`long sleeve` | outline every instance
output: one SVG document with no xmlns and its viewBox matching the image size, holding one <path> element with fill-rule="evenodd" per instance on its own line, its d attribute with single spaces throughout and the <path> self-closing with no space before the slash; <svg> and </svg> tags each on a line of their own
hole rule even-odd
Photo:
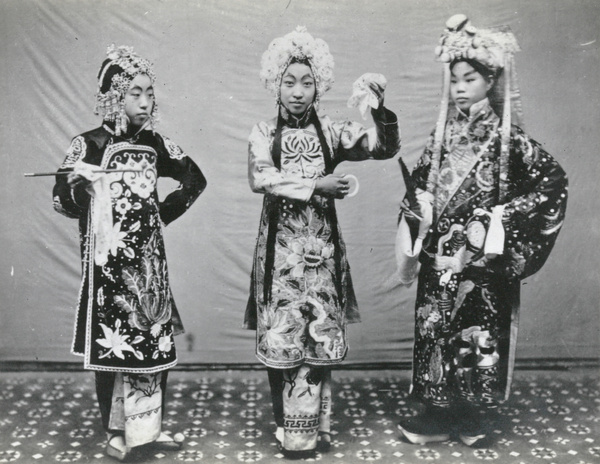
<svg viewBox="0 0 600 464">
<path fill-rule="evenodd" d="M 271 154 L 272 135 L 274 128 L 264 121 L 254 126 L 249 137 L 248 158 L 248 177 L 250 186 L 253 192 L 273 195 L 296 200 L 307 201 L 311 198 L 315 187 L 316 180 L 284 172 L 275 167 Z"/>
<path fill-rule="evenodd" d="M 535 141 L 531 139 L 519 128 L 514 126 L 511 135 L 509 181 L 516 194 L 510 195 L 505 207 L 502 221 L 505 231 L 504 271 L 510 276 L 522 279 L 538 271 L 546 261 L 553 246 L 563 223 L 567 206 L 568 182 L 565 172 L 555 160 Z"/>
<path fill-rule="evenodd" d="M 400 133 L 396 115 L 386 107 L 380 112 L 372 112 L 375 127 L 366 129 L 362 124 L 350 121 L 331 123 L 331 135 L 336 164 L 345 161 L 359 161 L 371 159 L 381 160 L 392 158 L 400 151 Z"/>
<path fill-rule="evenodd" d="M 56 182 L 53 189 L 53 206 L 56 211 L 70 218 L 79 218 L 87 212 L 90 200 L 90 195 L 81 187 L 71 188 L 67 181 L 67 175 L 56 176 Z M 65 172 L 72 171 L 75 164 L 78 160 L 82 160 L 86 157 L 87 147 L 84 137 L 78 136 L 73 139 L 69 148 L 65 159 L 59 168 L 59 172 Z"/>
<path fill-rule="evenodd" d="M 175 144 L 169 139 L 163 136 L 159 136 L 163 141 L 165 150 L 160 150 L 158 166 L 158 173 L 159 177 L 169 177 L 174 179 L 180 183 L 177 189 L 169 194 L 160 205 L 160 213 L 161 219 L 166 226 L 182 215 L 193 203 L 203 191 L 206 187 L 207 183 L 206 179 L 197 165 L 192 159 L 185 155 L 181 148 Z"/>
</svg>

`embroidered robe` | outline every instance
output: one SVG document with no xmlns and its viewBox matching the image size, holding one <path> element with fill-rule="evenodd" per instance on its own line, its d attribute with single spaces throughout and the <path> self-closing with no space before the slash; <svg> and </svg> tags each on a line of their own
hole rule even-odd
<svg viewBox="0 0 600 464">
<path fill-rule="evenodd" d="M 115 172 L 107 174 L 112 212 L 112 241 L 106 264 L 100 266 L 95 263 L 95 230 L 92 215 L 94 199 L 80 187 L 69 187 L 66 175 L 58 176 L 53 192 L 55 209 L 60 213 L 79 220 L 80 241 L 82 261 L 82 277 L 71 352 L 84 358 L 84 369 L 137 373 L 151 373 L 168 369 L 176 364 L 177 359 L 173 336 L 184 331 L 170 288 L 163 238 L 163 226 L 175 220 L 189 208 L 206 186 L 206 180 L 197 165 L 170 139 L 147 130 L 142 131 L 134 141 L 115 136 L 108 124 L 73 138 L 60 171 L 71 170 L 78 160 L 102 169 L 133 169 L 141 172 Z M 160 203 L 157 191 L 158 177 L 170 177 L 180 182 L 180 186 Z"/>
</svg>

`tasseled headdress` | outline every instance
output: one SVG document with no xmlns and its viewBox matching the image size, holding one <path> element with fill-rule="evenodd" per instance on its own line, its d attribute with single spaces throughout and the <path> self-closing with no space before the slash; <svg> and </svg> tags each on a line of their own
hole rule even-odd
<svg viewBox="0 0 600 464">
<path fill-rule="evenodd" d="M 293 60 L 302 61 L 307 61 L 315 80 L 316 87 L 315 106 L 317 106 L 320 99 L 331 87 L 334 81 L 333 71 L 334 67 L 334 61 L 326 42 L 321 39 L 316 39 L 302 26 L 298 26 L 295 30 L 282 37 L 274 39 L 262 56 L 260 77 L 265 87 L 275 95 L 278 105 L 280 101 L 280 87 L 283 74 Z"/>
<path fill-rule="evenodd" d="M 446 27 L 435 50 L 437 60 L 444 63 L 443 92 L 439 118 L 435 130 L 431 169 L 427 183 L 427 190 L 433 193 L 437 180 L 442 146 L 450 99 L 449 93 L 451 73 L 450 69 L 453 62 L 466 59 L 476 61 L 489 70 L 495 81 L 494 87 L 488 92 L 490 103 L 496 113 L 502 118 L 500 168 L 500 198 L 504 197 L 507 187 L 507 175 L 511 122 L 522 126 L 522 112 L 520 96 L 514 63 L 514 53 L 520 50 L 515 37 L 507 26 L 484 29 L 476 29 L 465 15 L 458 14 L 451 17 L 446 23 Z"/>
<path fill-rule="evenodd" d="M 98 74 L 98 90 L 96 97 L 95 114 L 102 116 L 104 121 L 115 121 L 115 131 L 116 135 L 126 132 L 128 119 L 124 109 L 124 97 L 130 86 L 132 80 L 139 74 L 144 74 L 148 75 L 154 86 L 156 78 L 151 63 L 147 60 L 142 58 L 133 51 L 133 47 L 125 46 L 116 47 L 113 43 L 107 49 L 107 58 L 102 64 Z M 154 103 L 150 119 L 150 124 L 153 129 L 158 120 L 158 111 L 156 103 Z"/>
</svg>

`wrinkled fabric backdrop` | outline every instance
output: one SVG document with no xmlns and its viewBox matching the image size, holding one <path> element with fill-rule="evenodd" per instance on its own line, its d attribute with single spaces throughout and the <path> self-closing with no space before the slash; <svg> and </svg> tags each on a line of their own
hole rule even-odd
<svg viewBox="0 0 600 464">
<path fill-rule="evenodd" d="M 271 41 L 300 25 L 327 41 L 336 62 L 336 83 L 321 104 L 330 117 L 360 119 L 359 111 L 345 107 L 353 81 L 365 72 L 380 72 L 387 77 L 386 105 L 398 114 L 403 137 L 402 155 L 410 169 L 414 166 L 435 123 L 440 102 L 441 70 L 432 53 L 447 18 L 459 12 L 469 15 L 475 26 L 510 25 L 524 50 L 516 56 L 527 131 L 558 159 L 570 177 L 570 196 L 566 223 L 548 262 L 540 272 L 523 283 L 519 358 L 597 357 L 599 346 L 599 152 L 600 2 L 552 0 L 457 1 L 361 0 L 178 1 L 172 0 L 4 0 L 0 2 L 0 160 L 0 360 L 78 361 L 69 352 L 80 274 L 77 224 L 52 210 L 52 178 L 23 178 L 23 172 L 56 170 L 72 137 L 101 124 L 93 112 L 96 75 L 109 43 L 127 44 L 154 62 L 158 81 L 156 96 L 163 118 L 158 130 L 178 143 L 200 166 L 208 179 L 208 189 L 185 215 L 166 229 L 166 245 L 173 291 L 188 333 L 176 339 L 182 363 L 254 363 L 254 332 L 241 330 L 262 197 L 250 191 L 247 180 L 247 138 L 253 123 L 275 116 L 274 101 L 258 80 L 261 55 Z M 410 361 L 412 355 L 414 288 L 391 287 L 387 281 L 395 269 L 394 244 L 398 206 L 405 190 L 396 159 L 382 162 L 344 163 L 335 172 L 355 174 L 361 182 L 358 196 L 337 203 L 364 322 L 350 327 L 350 363 Z M 162 194 L 175 186 L 169 179 L 159 181 Z"/>
</svg>

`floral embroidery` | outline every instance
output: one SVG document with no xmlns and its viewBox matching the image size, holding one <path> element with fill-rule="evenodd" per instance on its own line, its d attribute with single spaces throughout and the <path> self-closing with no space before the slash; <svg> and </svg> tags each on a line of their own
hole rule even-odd
<svg viewBox="0 0 600 464">
<path fill-rule="evenodd" d="M 495 182 L 494 177 L 494 164 L 490 161 L 483 161 L 478 164 L 475 176 L 476 176 L 477 186 L 483 191 L 488 192 L 493 190 Z"/>
<path fill-rule="evenodd" d="M 165 146 L 168 152 L 170 157 L 173 159 L 182 160 L 185 156 L 185 154 L 181 148 L 167 137 L 166 136 L 162 136 Z"/>
<path fill-rule="evenodd" d="M 259 358 L 275 365 L 293 367 L 308 359 L 324 364 L 340 362 L 347 348 L 345 340 L 345 317 L 338 296 L 335 257 L 335 245 L 332 239 L 327 200 L 317 196 L 307 202 L 286 200 L 279 203 L 280 221 L 277 228 L 270 301 L 258 315 L 257 353 Z M 282 168 L 287 172 L 298 172 L 304 178 L 321 175 L 324 168 L 322 151 L 315 133 L 308 129 L 290 129 L 282 132 Z"/>
<path fill-rule="evenodd" d="M 62 169 L 68 168 L 72 168 L 78 160 L 82 159 L 86 155 L 87 147 L 84 139 L 82 136 L 78 136 L 73 139 L 69 148 L 67 151 L 67 155 L 65 159 L 60 167 Z"/>
<path fill-rule="evenodd" d="M 132 207 L 132 205 L 128 198 L 124 197 L 122 197 L 116 201 L 115 206 L 115 210 L 122 215 L 125 215 Z"/>
<path fill-rule="evenodd" d="M 112 256 L 117 256 L 118 250 L 123 248 L 124 253 L 127 257 L 132 258 L 135 256 L 135 252 L 131 247 L 127 245 L 128 240 L 126 238 L 130 232 L 135 232 L 140 229 L 140 225 L 139 221 L 132 225 L 129 231 L 121 231 L 122 222 L 118 222 L 114 224 L 113 228 L 113 232 L 111 235 L 112 240 L 110 247 L 110 252 Z"/>
<path fill-rule="evenodd" d="M 287 172 L 294 173 L 306 178 L 316 178 L 322 175 L 325 169 L 320 143 L 316 134 L 301 129 L 297 130 L 286 131 L 287 137 L 283 137 L 282 150 L 282 169 Z"/>
<path fill-rule="evenodd" d="M 429 297 L 426 304 L 417 308 L 417 324 L 421 336 L 435 337 L 435 329 L 440 326 L 441 315 L 438 308 L 437 302 L 435 298 Z"/>
<path fill-rule="evenodd" d="M 131 345 L 137 344 L 143 341 L 144 337 L 140 336 L 136 337 L 130 345 L 127 341 L 130 338 L 129 335 L 122 334 L 119 330 L 121 326 L 121 320 L 117 319 L 115 323 L 115 329 L 113 330 L 102 323 L 99 324 L 103 331 L 105 338 L 96 340 L 96 342 L 105 348 L 110 350 L 99 356 L 99 360 L 112 354 L 121 359 L 125 359 L 123 352 L 125 351 L 133 353 L 138 359 L 143 360 L 143 354 L 132 347 Z"/>
<path fill-rule="evenodd" d="M 130 169 L 140 172 L 129 172 L 112 174 L 115 181 L 111 185 L 111 194 L 113 197 L 122 195 L 122 186 L 118 185 L 121 181 L 132 190 L 130 191 L 143 199 L 148 199 L 155 190 L 157 178 L 157 174 L 155 166 L 151 162 L 152 155 L 148 153 L 130 153 L 126 152 L 123 157 L 124 162 L 121 157 L 116 157 L 111 164 L 111 168 L 122 169 Z"/>
<path fill-rule="evenodd" d="M 161 375 L 159 374 L 146 375 L 134 374 L 127 374 L 122 377 L 124 381 L 129 387 L 130 392 L 128 393 L 128 397 L 136 397 L 136 402 L 143 398 L 150 398 L 156 394 L 161 392 L 160 385 Z"/>
<path fill-rule="evenodd" d="M 173 344 L 170 334 L 159 338 L 158 347 L 161 352 L 170 352 L 172 348 Z"/>
<path fill-rule="evenodd" d="M 115 303 L 129 314 L 129 323 L 134 327 L 143 331 L 149 331 L 153 337 L 157 337 L 162 331 L 164 324 L 170 321 L 172 311 L 170 290 L 161 284 L 167 281 L 167 274 L 166 261 L 154 253 L 156 246 L 156 230 L 150 239 L 149 244 L 145 247 L 141 265 L 141 272 L 131 266 L 124 267 L 122 271 L 122 277 L 130 293 L 128 294 L 115 296 Z"/>
<path fill-rule="evenodd" d="M 303 276 L 305 272 L 313 271 L 317 272 L 321 268 L 327 268 L 332 274 L 334 270 L 333 253 L 333 244 L 326 244 L 322 239 L 312 236 L 307 237 L 301 237 L 291 243 L 291 252 L 286 259 L 286 263 L 292 267 L 292 275 L 298 278 Z"/>
</svg>

